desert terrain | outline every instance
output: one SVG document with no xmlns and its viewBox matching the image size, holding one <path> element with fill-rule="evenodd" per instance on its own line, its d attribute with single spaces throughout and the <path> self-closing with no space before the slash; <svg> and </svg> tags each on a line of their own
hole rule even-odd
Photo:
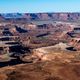
<svg viewBox="0 0 80 80">
<path fill-rule="evenodd" d="M 20 13 L 9 13 L 5 14 L 0 14 L 0 80 L 80 80 L 80 13 L 29 13 L 22 14 Z"/>
</svg>

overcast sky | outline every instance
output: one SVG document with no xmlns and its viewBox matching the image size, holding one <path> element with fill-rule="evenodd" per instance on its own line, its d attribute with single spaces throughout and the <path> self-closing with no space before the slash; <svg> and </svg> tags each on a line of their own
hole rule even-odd
<svg viewBox="0 0 80 80">
<path fill-rule="evenodd" d="M 0 0 L 0 13 L 16 13 L 14 12 L 25 13 L 25 12 L 28 13 L 34 13 L 38 12 L 36 13 L 41 12 L 80 12 L 80 0 Z"/>
</svg>

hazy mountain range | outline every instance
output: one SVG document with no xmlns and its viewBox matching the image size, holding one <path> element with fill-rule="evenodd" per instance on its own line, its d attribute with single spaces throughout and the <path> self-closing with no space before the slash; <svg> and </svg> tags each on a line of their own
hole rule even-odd
<svg viewBox="0 0 80 80">
<path fill-rule="evenodd" d="M 28 20 L 59 20 L 68 21 L 66 20 L 71 21 L 73 21 L 80 20 L 80 13 L 2 13 L 1 15 L 0 13 L 0 18 L 3 19 L 18 19 L 16 18 L 23 19 L 21 18 Z"/>
</svg>

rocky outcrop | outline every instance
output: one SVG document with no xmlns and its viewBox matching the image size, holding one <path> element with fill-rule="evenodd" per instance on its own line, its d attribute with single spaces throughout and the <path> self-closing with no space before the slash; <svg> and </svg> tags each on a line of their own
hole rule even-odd
<svg viewBox="0 0 80 80">
<path fill-rule="evenodd" d="M 61 63 L 56 61 L 57 62 L 40 62 L 33 64 L 24 64 L 18 65 L 11 67 L 7 66 L 9 67 L 1 68 L 0 71 L 0 80 L 80 80 L 80 64 L 76 64 L 72 65 L 74 64 Z"/>
</svg>

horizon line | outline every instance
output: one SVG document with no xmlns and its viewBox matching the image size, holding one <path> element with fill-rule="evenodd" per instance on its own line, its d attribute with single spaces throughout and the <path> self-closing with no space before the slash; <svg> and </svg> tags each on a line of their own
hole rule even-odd
<svg viewBox="0 0 80 80">
<path fill-rule="evenodd" d="M 25 13 L 29 14 L 27 13 L 34 13 L 32 14 L 37 13 L 80 13 L 80 12 L 74 12 L 76 11 L 72 12 L 68 12 L 64 11 L 66 12 L 0 12 L 0 14 L 5 14 L 12 13 L 16 14 L 15 13 L 25 14 Z"/>
</svg>

